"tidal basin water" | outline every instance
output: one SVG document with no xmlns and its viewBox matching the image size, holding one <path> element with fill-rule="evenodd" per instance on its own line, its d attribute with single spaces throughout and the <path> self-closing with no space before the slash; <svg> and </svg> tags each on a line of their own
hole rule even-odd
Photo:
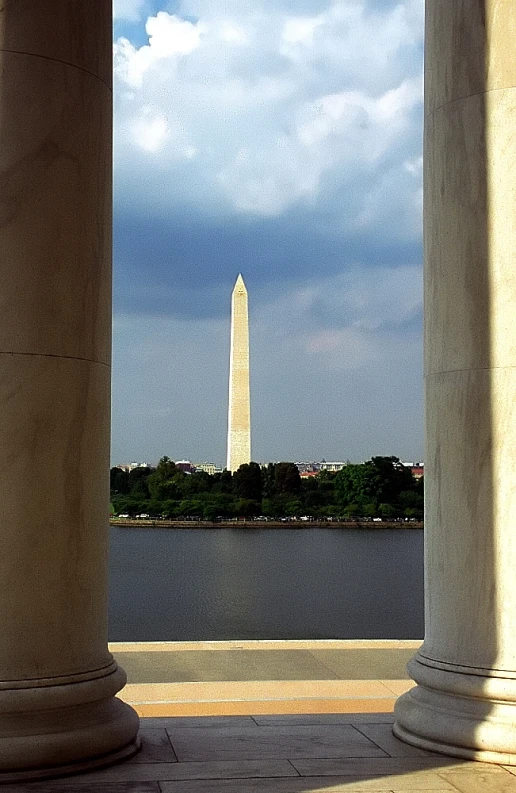
<svg viewBox="0 0 516 793">
<path fill-rule="evenodd" d="M 419 529 L 382 530 L 307 528 L 278 530 L 270 529 L 195 529 L 125 528 L 111 527 L 109 627 L 110 641 L 158 641 L 331 638 L 422 638 L 424 630 L 423 559 L 423 531 Z"/>
</svg>

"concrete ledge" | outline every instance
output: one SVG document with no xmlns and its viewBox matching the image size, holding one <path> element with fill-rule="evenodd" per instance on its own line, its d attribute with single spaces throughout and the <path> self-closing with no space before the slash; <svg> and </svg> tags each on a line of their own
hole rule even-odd
<svg viewBox="0 0 516 793">
<path fill-rule="evenodd" d="M 129 685 L 118 695 L 133 707 L 140 716 L 198 716 L 278 714 L 353 713 L 392 713 L 398 693 L 389 686 L 394 682 L 405 692 L 413 686 L 412 681 L 336 681 L 332 680 L 312 681 L 287 681 L 259 681 L 212 683 L 156 684 Z"/>
<path fill-rule="evenodd" d="M 391 713 L 398 696 L 412 688 L 414 683 L 406 677 L 405 663 L 422 642 L 411 640 L 276 640 L 272 641 L 112 643 L 110 649 L 127 669 L 129 683 L 118 695 L 144 717 L 304 714 L 366 713 Z"/>
<path fill-rule="evenodd" d="M 114 653 L 139 652 L 166 652 L 230 650 L 270 650 L 274 649 L 287 650 L 296 650 L 300 649 L 309 650 L 334 649 L 344 650 L 357 649 L 409 649 L 418 650 L 422 644 L 422 640 L 362 639 L 343 640 L 333 639 L 310 639 L 306 640 L 258 640 L 242 641 L 238 640 L 228 641 L 194 641 L 190 642 L 180 641 L 130 642 L 109 642 L 109 650 Z"/>
</svg>

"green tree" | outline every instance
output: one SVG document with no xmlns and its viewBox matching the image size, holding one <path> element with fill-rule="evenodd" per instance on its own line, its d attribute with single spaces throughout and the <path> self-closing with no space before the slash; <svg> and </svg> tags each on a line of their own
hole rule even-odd
<svg viewBox="0 0 516 793">
<path fill-rule="evenodd" d="M 229 494 L 215 494 L 206 494 L 204 499 L 203 514 L 204 519 L 212 521 L 218 518 L 227 518 L 233 516 L 235 513 L 235 506 L 234 501 Z"/>
<path fill-rule="evenodd" d="M 206 502 L 203 507 L 203 519 L 210 521 L 214 521 L 220 514 L 217 504 L 213 502 Z"/>
<path fill-rule="evenodd" d="M 161 503 L 161 508 L 160 512 L 163 516 L 167 518 L 172 519 L 180 515 L 180 501 L 173 499 L 167 499 Z"/>
<path fill-rule="evenodd" d="M 320 492 L 325 493 L 327 498 L 330 494 L 333 496 L 335 484 L 336 473 L 324 470 L 318 473 L 317 476 L 309 479 L 306 481 L 315 481 Z"/>
<path fill-rule="evenodd" d="M 301 490 L 301 481 L 298 468 L 294 463 L 288 462 L 280 462 L 275 465 L 274 490 L 276 495 L 283 494 L 298 494 Z"/>
<path fill-rule="evenodd" d="M 364 505 L 376 502 L 378 486 L 378 479 L 377 472 L 371 462 L 359 464 L 350 464 L 337 473 L 335 480 L 335 493 L 340 504 L 344 507 L 352 505 L 358 509 L 358 513 L 353 514 L 363 514 L 362 510 Z"/>
<path fill-rule="evenodd" d="M 214 474 L 212 477 L 212 492 L 222 493 L 233 494 L 233 488 L 232 475 L 231 471 L 225 470 L 223 472 Z"/>
<path fill-rule="evenodd" d="M 418 520 L 418 521 L 423 519 L 423 510 L 408 507 L 404 510 L 404 516 L 410 519 Z"/>
<path fill-rule="evenodd" d="M 256 501 L 261 501 L 262 497 L 262 489 L 263 485 L 262 474 L 260 466 L 253 461 L 248 464 L 244 464 L 240 466 L 233 476 L 233 485 L 235 494 L 238 498 Z"/>
<path fill-rule="evenodd" d="M 262 469 L 263 491 L 263 499 L 272 499 L 276 492 L 275 487 L 275 467 L 274 463 L 270 463 Z"/>
<path fill-rule="evenodd" d="M 160 460 L 154 472 L 148 477 L 147 484 L 150 496 L 154 500 L 158 502 L 180 498 L 181 492 L 176 480 L 176 475 L 181 472 L 176 468 L 175 463 L 165 456 L 160 459 Z"/>
<path fill-rule="evenodd" d="M 110 469 L 110 490 L 112 494 L 119 494 L 126 495 L 129 491 L 129 475 L 127 471 L 118 467 L 114 467 Z"/>
<path fill-rule="evenodd" d="M 308 514 L 312 515 L 318 513 L 325 505 L 325 494 L 317 489 L 310 489 L 309 491 L 304 493 L 303 496 L 304 511 Z"/>
<path fill-rule="evenodd" d="M 198 471 L 191 474 L 183 474 L 184 479 L 182 481 L 183 492 L 187 496 L 202 495 L 200 494 L 208 493 L 212 488 L 212 477 L 204 471 Z"/>
<path fill-rule="evenodd" d="M 369 518 L 373 518 L 377 516 L 377 506 L 376 501 L 371 501 L 362 504 L 361 511 L 361 515 Z"/>
<path fill-rule="evenodd" d="M 397 502 L 400 493 L 405 490 L 414 489 L 415 481 L 409 468 L 405 467 L 397 457 L 392 456 L 390 457 L 374 457 L 370 460 L 374 468 L 377 476 L 376 495 L 377 499 L 381 502 L 393 504 Z"/>
<path fill-rule="evenodd" d="M 184 516 L 195 517 L 202 517 L 204 508 L 204 504 L 202 499 L 195 498 L 193 499 L 184 499 L 180 502 L 179 507 L 179 514 Z"/>
<path fill-rule="evenodd" d="M 399 496 L 399 506 L 398 514 L 404 517 L 410 518 L 414 518 L 417 520 L 423 520 L 424 504 L 423 493 L 418 489 L 414 488 L 414 490 L 404 491 Z"/>
<path fill-rule="evenodd" d="M 148 479 L 153 472 L 153 469 L 149 467 L 138 467 L 133 469 L 129 473 L 129 494 L 140 499 L 148 499 L 149 495 L 148 483 Z"/>
<path fill-rule="evenodd" d="M 170 458 L 165 456 L 161 458 L 156 468 L 135 468 L 129 474 L 116 466 L 110 470 L 111 500 L 115 514 L 126 513 L 133 515 L 145 512 L 164 515 L 173 518 L 183 515 L 198 515 L 210 520 L 235 516 L 249 517 L 259 513 L 272 517 L 311 515 L 336 517 L 340 515 L 391 518 L 397 516 L 423 518 L 423 481 L 414 479 L 409 469 L 405 468 L 397 457 L 374 457 L 363 464 L 348 464 L 338 473 L 323 471 L 314 476 L 301 479 L 295 463 L 282 462 L 262 468 L 255 462 L 241 466 L 235 474 L 227 471 L 211 476 L 204 472 L 187 474 L 180 470 Z"/>
<path fill-rule="evenodd" d="M 129 495 L 127 496 L 114 496 L 112 500 L 114 511 L 116 515 L 125 514 L 132 516 L 142 513 L 147 513 L 149 510 L 149 503 L 147 499 L 136 496 Z"/>
<path fill-rule="evenodd" d="M 255 515 L 259 514 L 260 508 L 260 503 L 251 499 L 242 498 L 237 500 L 235 505 L 236 511 L 237 516 L 246 518 L 255 516 Z"/>
<path fill-rule="evenodd" d="M 284 515 L 292 517 L 298 517 L 303 514 L 303 506 L 300 500 L 296 499 L 291 499 L 286 502 L 284 510 Z"/>
<path fill-rule="evenodd" d="M 263 498 L 262 503 L 261 514 L 265 516 L 273 518 L 278 516 L 278 513 L 276 512 L 274 499 L 269 498 Z"/>
<path fill-rule="evenodd" d="M 359 509 L 361 515 L 372 517 L 376 516 L 380 504 L 393 506 L 394 514 L 402 514 L 404 509 L 400 505 L 400 497 L 402 492 L 412 492 L 416 484 L 410 470 L 403 466 L 398 457 L 374 457 L 370 460 L 361 464 L 350 464 L 337 473 L 335 480 L 335 491 L 339 502 L 342 507 L 356 505 Z"/>
<path fill-rule="evenodd" d="M 394 518 L 397 514 L 397 510 L 393 505 L 384 503 L 380 503 L 378 507 L 378 514 L 382 519 L 389 520 Z"/>
<path fill-rule="evenodd" d="M 361 506 L 355 503 L 351 503 L 346 505 L 342 511 L 344 516 L 349 518 L 361 516 Z"/>
</svg>

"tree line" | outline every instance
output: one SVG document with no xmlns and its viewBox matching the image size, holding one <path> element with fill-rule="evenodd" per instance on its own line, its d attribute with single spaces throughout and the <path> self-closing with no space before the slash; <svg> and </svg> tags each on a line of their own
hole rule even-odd
<svg viewBox="0 0 516 793">
<path fill-rule="evenodd" d="M 297 466 L 290 462 L 271 463 L 263 467 L 254 462 L 243 465 L 235 472 L 225 471 L 212 475 L 199 471 L 189 474 L 179 469 L 171 459 L 163 457 L 155 468 L 147 467 L 135 468 L 129 472 L 117 467 L 111 468 L 110 477 L 112 511 L 114 515 L 126 514 L 132 516 L 144 514 L 172 519 L 185 517 L 213 520 L 221 518 L 265 516 L 271 518 L 311 516 L 315 518 L 378 518 L 387 519 L 406 518 L 420 520 L 423 516 L 423 480 L 414 478 L 411 472 L 396 456 L 386 457 L 374 457 L 365 463 L 347 465 L 337 473 L 321 471 L 316 476 L 301 478 Z"/>
</svg>

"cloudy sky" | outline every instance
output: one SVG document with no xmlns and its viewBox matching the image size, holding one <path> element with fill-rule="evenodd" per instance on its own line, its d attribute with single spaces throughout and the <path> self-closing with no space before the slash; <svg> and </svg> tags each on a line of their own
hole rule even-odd
<svg viewBox="0 0 516 793">
<path fill-rule="evenodd" d="M 250 298 L 253 458 L 259 461 L 312 459 L 363 460 L 374 454 L 395 454 L 405 459 L 422 459 L 421 204 L 423 0 L 115 0 L 115 242 L 115 293 L 112 462 L 170 458 L 225 462 L 230 294 L 238 272 L 242 272 Z"/>
</svg>

